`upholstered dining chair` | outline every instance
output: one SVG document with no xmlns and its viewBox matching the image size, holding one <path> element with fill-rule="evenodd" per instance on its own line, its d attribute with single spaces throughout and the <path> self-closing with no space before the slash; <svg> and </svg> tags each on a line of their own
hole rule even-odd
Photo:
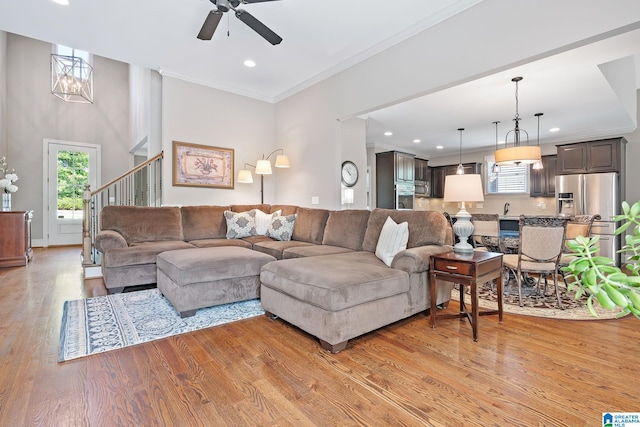
<svg viewBox="0 0 640 427">
<path fill-rule="evenodd" d="M 573 240 L 579 236 L 590 237 L 593 222 L 601 219 L 601 215 L 598 214 L 594 215 L 579 215 L 572 217 L 567 224 L 565 238 L 565 246 L 559 264 L 561 276 L 566 283 L 564 272 L 561 268 L 568 266 L 571 261 L 575 258 L 575 256 L 566 244 L 566 241 Z"/>
<path fill-rule="evenodd" d="M 499 247 L 499 214 L 471 214 L 471 221 L 474 227 L 474 231 L 472 237 L 472 245 L 474 246 L 474 250 L 500 252 Z"/>
<path fill-rule="evenodd" d="M 518 287 L 519 306 L 523 307 L 522 292 L 522 273 L 535 273 L 539 274 L 537 285 L 539 289 L 541 276 L 545 275 L 545 281 L 550 273 L 553 277 L 559 309 L 564 309 L 560 296 L 558 285 L 558 271 L 560 259 L 565 246 L 565 235 L 568 219 L 548 216 L 529 216 L 521 215 L 519 219 L 519 228 L 520 238 L 518 254 L 504 254 L 503 259 L 503 266 L 507 275 L 511 269 L 515 276 Z"/>
</svg>

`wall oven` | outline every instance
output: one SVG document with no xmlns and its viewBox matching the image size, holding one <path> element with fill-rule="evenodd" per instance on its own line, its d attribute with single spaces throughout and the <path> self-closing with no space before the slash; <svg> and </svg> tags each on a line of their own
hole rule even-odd
<svg viewBox="0 0 640 427">
<path fill-rule="evenodd" d="M 415 189 L 413 184 L 396 184 L 395 192 L 396 194 L 395 200 L 396 204 L 395 208 L 398 210 L 413 210 L 414 208 Z"/>
</svg>

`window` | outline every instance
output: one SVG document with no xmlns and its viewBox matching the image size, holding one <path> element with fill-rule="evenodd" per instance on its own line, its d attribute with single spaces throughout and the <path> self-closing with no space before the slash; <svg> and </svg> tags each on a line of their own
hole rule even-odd
<svg viewBox="0 0 640 427">
<path fill-rule="evenodd" d="M 500 165 L 500 171 L 496 173 L 492 172 L 493 167 L 495 160 L 493 156 L 485 156 L 486 174 L 486 190 L 487 194 L 522 193 L 529 193 L 529 167 L 527 164 L 513 165 Z"/>
<path fill-rule="evenodd" d="M 87 64 L 92 65 L 92 55 L 85 51 L 80 50 L 65 46 L 61 45 L 54 45 L 55 52 L 54 53 L 58 55 L 79 58 L 83 60 Z M 73 69 L 73 74 L 76 78 L 84 80 L 88 79 L 87 71 L 84 67 L 74 66 Z"/>
</svg>

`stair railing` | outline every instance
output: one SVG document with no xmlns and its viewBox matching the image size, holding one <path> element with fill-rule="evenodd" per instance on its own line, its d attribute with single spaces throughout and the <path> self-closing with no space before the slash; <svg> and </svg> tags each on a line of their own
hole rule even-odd
<svg viewBox="0 0 640 427">
<path fill-rule="evenodd" d="M 84 267 L 101 264 L 100 255 L 95 246 L 95 238 L 100 229 L 100 213 L 104 206 L 111 205 L 134 206 L 162 206 L 162 167 L 163 151 L 157 155 L 95 190 L 91 192 L 89 184 L 85 186 L 83 197 L 83 207 L 84 211 L 82 253 Z"/>
</svg>

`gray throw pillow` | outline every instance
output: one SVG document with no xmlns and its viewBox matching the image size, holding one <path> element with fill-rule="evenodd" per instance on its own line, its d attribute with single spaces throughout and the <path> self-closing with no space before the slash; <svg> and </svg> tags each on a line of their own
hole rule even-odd
<svg viewBox="0 0 640 427">
<path fill-rule="evenodd" d="M 270 225 L 267 229 L 266 235 L 274 239 L 282 241 L 290 241 L 292 236 L 295 224 L 296 214 L 284 216 L 280 215 L 274 215 Z"/>
<path fill-rule="evenodd" d="M 254 236 L 258 233 L 256 231 L 255 214 L 255 209 L 245 212 L 238 213 L 227 210 L 223 213 L 227 224 L 227 228 L 226 239 L 236 239 L 245 237 Z"/>
</svg>

